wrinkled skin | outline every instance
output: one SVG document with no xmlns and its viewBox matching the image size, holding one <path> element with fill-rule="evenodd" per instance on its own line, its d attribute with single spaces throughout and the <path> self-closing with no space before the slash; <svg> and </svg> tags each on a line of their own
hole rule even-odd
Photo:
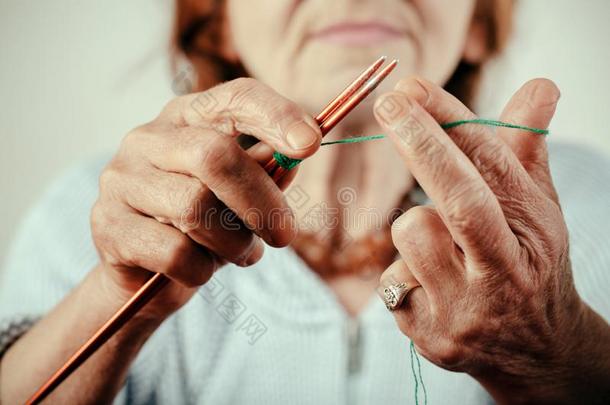
<svg viewBox="0 0 610 405">
<path fill-rule="evenodd" d="M 438 123 L 477 118 L 463 104 L 436 85 L 422 79 L 410 78 L 400 82 L 394 91 L 380 97 L 376 104 L 376 115 L 403 157 L 407 167 L 435 205 L 415 207 L 403 214 L 393 225 L 392 236 L 401 258 L 387 269 L 381 277 L 381 296 L 385 286 L 403 282 L 415 287 L 394 314 L 399 328 L 415 342 L 418 351 L 434 363 L 449 370 L 466 372 L 479 380 L 500 402 L 568 402 L 601 399 L 603 395 L 590 396 L 575 394 L 585 387 L 569 391 L 567 381 L 576 382 L 573 366 L 589 362 L 582 355 L 584 348 L 592 347 L 592 342 L 581 337 L 593 325 L 608 340 L 608 326 L 581 301 L 574 288 L 568 252 L 568 234 L 550 174 L 544 136 L 525 131 L 500 128 L 496 136 L 489 128 L 477 125 L 463 125 L 445 132 Z M 504 110 L 501 120 L 537 128 L 547 128 L 559 98 L 559 91 L 551 81 L 539 79 L 530 82 L 517 92 Z"/>
<path fill-rule="evenodd" d="M 286 176 L 277 186 L 261 166 L 270 159 L 274 149 L 294 158 L 303 158 L 315 152 L 322 136 L 313 119 L 294 103 L 284 98 L 268 87 L 252 79 L 238 79 L 203 93 L 179 97 L 170 103 L 153 122 L 137 128 L 126 136 L 117 154 L 100 177 L 100 195 L 92 213 L 92 232 L 103 265 L 122 296 L 128 297 L 136 291 L 151 271 L 164 274 L 176 281 L 144 309 L 155 317 L 165 317 L 184 304 L 218 267 L 228 262 L 243 266 L 252 265 L 260 259 L 264 250 L 263 240 L 271 246 L 287 246 L 296 231 L 293 215 L 281 191 L 295 175 Z M 236 141 L 238 133 L 248 133 L 259 138 L 261 143 L 245 152 Z"/>
<path fill-rule="evenodd" d="M 607 323 L 583 303 L 574 289 L 569 260 L 567 232 L 549 171 L 544 137 L 523 131 L 498 129 L 496 136 L 484 126 L 466 125 L 444 132 L 438 123 L 475 117 L 458 101 L 441 89 L 460 61 L 482 62 L 485 38 L 473 15 L 476 0 L 306 0 L 227 0 L 230 39 L 225 56 L 241 61 L 253 78 L 224 83 L 205 92 L 179 97 L 169 102 L 158 117 L 130 132 L 101 176 L 99 197 L 91 214 L 92 234 L 101 259 L 97 267 L 56 307 L 15 343 L 1 360 L 0 403 L 21 403 L 156 271 L 174 280 L 50 397 L 52 403 L 110 403 L 123 384 L 132 361 L 150 335 L 226 262 L 248 267 L 263 256 L 263 243 L 286 247 L 297 233 L 298 213 L 295 219 L 281 192 L 292 182 L 306 191 L 312 201 L 334 203 L 341 185 L 358 185 L 357 208 L 374 208 L 386 214 L 417 180 L 435 205 L 410 209 L 394 223 L 391 235 L 401 258 L 382 273 L 381 285 L 404 281 L 417 286 L 394 313 L 399 328 L 431 362 L 448 369 L 471 374 L 501 403 L 610 403 L 610 331 Z M 402 59 L 393 77 L 405 78 L 391 91 L 391 79 L 383 83 L 374 110 L 377 122 L 372 118 L 373 97 L 350 115 L 334 134 L 388 133 L 392 140 L 317 151 L 322 137 L 312 117 L 353 78 L 381 54 Z M 501 120 L 544 129 L 551 121 L 559 95 L 556 86 L 545 79 L 528 82 L 509 102 Z M 314 38 L 317 31 L 340 22 L 360 23 L 371 21 L 393 26 L 399 34 L 392 40 L 352 47 Z M 376 279 L 364 281 L 357 273 L 326 280 L 349 314 L 358 314 L 377 285 Z M 275 150 L 306 161 L 277 186 L 261 168 Z M 252 135 L 262 142 L 245 152 L 235 140 L 240 131 Z M 344 231 L 359 237 L 369 231 L 358 223 Z"/>
</svg>

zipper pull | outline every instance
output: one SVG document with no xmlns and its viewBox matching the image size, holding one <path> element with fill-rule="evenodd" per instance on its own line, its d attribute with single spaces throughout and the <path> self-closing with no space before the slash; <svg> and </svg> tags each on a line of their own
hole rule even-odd
<svg viewBox="0 0 610 405">
<path fill-rule="evenodd" d="M 348 376 L 356 373 L 360 370 L 362 361 L 361 332 L 360 324 L 357 318 L 349 317 L 346 327 L 348 350 L 348 365 L 347 363 Z"/>
</svg>

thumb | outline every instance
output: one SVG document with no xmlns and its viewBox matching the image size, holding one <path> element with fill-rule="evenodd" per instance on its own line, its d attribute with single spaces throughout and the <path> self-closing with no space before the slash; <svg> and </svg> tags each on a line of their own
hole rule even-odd
<svg viewBox="0 0 610 405">
<path fill-rule="evenodd" d="M 560 92 L 556 84 L 547 79 L 534 79 L 523 85 L 514 95 L 505 108 L 501 116 L 501 121 L 517 125 L 541 129 L 547 129 L 555 113 L 557 103 L 560 97 Z M 558 201 L 557 194 L 554 188 L 549 168 L 547 146 L 545 136 L 525 130 L 503 128 L 499 128 L 497 134 L 511 149 L 534 181 L 545 194 L 554 201 Z"/>
</svg>

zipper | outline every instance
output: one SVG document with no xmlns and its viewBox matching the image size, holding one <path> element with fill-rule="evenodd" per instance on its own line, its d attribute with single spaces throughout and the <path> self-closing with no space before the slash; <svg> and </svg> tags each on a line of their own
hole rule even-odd
<svg viewBox="0 0 610 405">
<path fill-rule="evenodd" d="M 346 392 L 346 405 L 351 405 L 359 403 L 359 390 L 360 380 L 359 371 L 361 370 L 362 362 L 362 341 L 361 326 L 358 318 L 348 317 L 346 325 L 347 349 Z"/>
<path fill-rule="evenodd" d="M 348 376 L 351 376 L 359 372 L 361 368 L 362 358 L 361 329 L 359 319 L 350 317 L 347 322 L 346 326 L 348 351 L 347 372 Z"/>
</svg>

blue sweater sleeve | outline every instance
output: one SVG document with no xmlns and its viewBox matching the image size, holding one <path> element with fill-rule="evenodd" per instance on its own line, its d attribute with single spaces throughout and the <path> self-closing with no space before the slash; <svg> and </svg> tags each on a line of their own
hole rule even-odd
<svg viewBox="0 0 610 405">
<path fill-rule="evenodd" d="M 94 266 L 97 260 L 96 253 L 91 240 L 89 228 L 89 211 L 97 196 L 97 170 L 80 167 L 61 176 L 45 193 L 43 197 L 30 211 L 16 232 L 0 276 L 0 332 L 4 337 L 5 348 L 28 324 L 42 316 L 57 304 Z M 7 331 L 12 331 L 13 338 L 7 340 Z M 22 325 L 17 332 L 14 325 Z"/>
<path fill-rule="evenodd" d="M 97 255 L 91 238 L 89 224 L 89 213 L 98 193 L 98 175 L 103 165 L 102 161 L 72 169 L 63 175 L 49 187 L 37 204 L 31 209 L 17 230 L 0 274 L 0 357 L 38 319 L 42 317 L 76 286 L 97 263 Z M 125 402 L 126 393 L 124 389 L 117 397 L 115 403 Z"/>
</svg>

